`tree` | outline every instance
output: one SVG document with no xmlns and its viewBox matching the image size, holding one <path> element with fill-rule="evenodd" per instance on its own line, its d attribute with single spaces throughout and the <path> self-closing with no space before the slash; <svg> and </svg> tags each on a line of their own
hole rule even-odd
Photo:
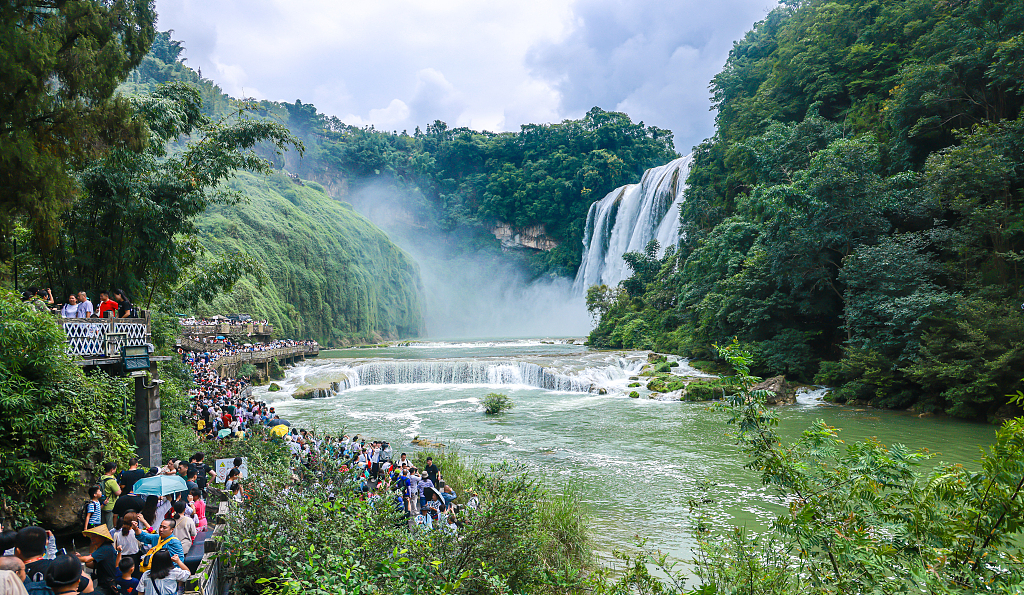
<svg viewBox="0 0 1024 595">
<path fill-rule="evenodd" d="M 134 118 L 127 99 L 112 96 L 118 85 L 144 58 L 154 37 L 155 14 L 152 0 L 13 0 L 0 6 L 0 188 L 0 242 L 7 239 L 17 218 L 24 218 L 34 230 L 39 244 L 50 249 L 56 244 L 61 214 L 70 206 L 77 190 L 74 168 L 114 147 L 142 148 L 145 139 L 142 123 Z"/>
<path fill-rule="evenodd" d="M 16 516 L 18 525 L 31 521 L 47 499 L 58 491 L 80 483 L 80 471 L 104 459 L 124 463 L 133 451 L 128 437 L 132 431 L 132 418 L 124 416 L 124 407 L 131 394 L 125 379 L 111 378 L 101 373 L 88 376 L 65 353 L 65 335 L 56 319 L 48 313 L 39 313 L 12 292 L 0 289 L 0 411 L 0 433 L 4 437 L 0 444 L 0 517 Z"/>
<path fill-rule="evenodd" d="M 282 124 L 249 116 L 248 106 L 240 103 L 233 114 L 214 123 L 201 112 L 201 98 L 195 87 L 182 83 L 169 83 L 148 96 L 132 98 L 133 104 L 147 125 L 151 141 L 146 151 L 118 149 L 105 158 L 92 163 L 80 175 L 87 196 L 72 213 L 64 216 L 64 230 L 57 248 L 46 255 L 48 275 L 76 287 L 123 287 L 133 296 L 144 296 L 148 303 L 154 295 L 168 294 L 191 267 L 201 261 L 203 249 L 195 238 L 195 220 L 212 204 L 242 202 L 244 197 L 220 190 L 219 185 L 239 169 L 263 173 L 271 172 L 271 164 L 251 151 L 259 143 L 267 143 L 280 151 L 290 145 L 303 149 L 301 144 Z M 258 270 L 243 257 L 211 279 L 193 271 L 191 289 L 228 288 L 240 274 Z M 177 152 L 168 153 L 168 143 L 185 135 L 194 139 Z"/>
</svg>

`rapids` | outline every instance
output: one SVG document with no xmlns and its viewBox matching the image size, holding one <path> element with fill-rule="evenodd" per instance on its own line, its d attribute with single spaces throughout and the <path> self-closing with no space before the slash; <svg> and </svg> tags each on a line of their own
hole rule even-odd
<svg viewBox="0 0 1024 595">
<path fill-rule="evenodd" d="M 270 402 L 297 427 L 313 427 L 332 432 L 351 432 L 391 440 L 397 453 L 417 450 L 409 441 L 417 436 L 445 443 L 484 464 L 515 458 L 556 490 L 569 481 L 579 482 L 592 513 L 596 544 L 604 554 L 618 547 L 628 547 L 633 534 L 650 538 L 648 544 L 682 560 L 690 557 L 690 531 L 697 519 L 690 512 L 690 500 L 711 499 L 701 510 L 710 520 L 757 529 L 782 508 L 780 499 L 762 486 L 728 436 L 723 414 L 709 410 L 706 405 L 649 399 L 647 390 L 627 387 L 647 359 L 647 352 L 594 351 L 568 340 L 496 340 L 492 341 L 415 343 L 400 347 L 322 351 L 320 357 L 288 368 L 280 393 L 258 388 L 254 396 Z M 884 443 L 899 442 L 938 453 L 933 461 L 969 464 L 978 457 L 978 447 L 992 442 L 994 427 L 940 418 L 920 418 L 909 413 L 830 406 L 822 401 L 826 388 L 801 390 L 797 404 L 779 408 L 783 433 L 794 439 L 815 417 L 842 429 L 841 437 L 848 441 L 876 437 Z M 510 395 L 516 407 L 500 416 L 485 416 L 480 403 L 483 395 L 496 391 Z M 310 387 L 327 387 L 328 398 L 292 400 L 292 391 Z M 700 374 L 681 362 L 679 374 Z M 630 390 L 639 390 L 641 399 L 628 398 Z"/>
</svg>

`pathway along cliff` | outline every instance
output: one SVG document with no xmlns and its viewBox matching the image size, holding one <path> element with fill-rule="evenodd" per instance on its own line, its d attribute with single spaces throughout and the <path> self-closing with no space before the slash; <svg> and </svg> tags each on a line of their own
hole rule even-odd
<svg viewBox="0 0 1024 595">
<path fill-rule="evenodd" d="M 651 400 L 641 388 L 642 399 L 629 399 L 627 383 L 647 360 L 647 352 L 596 351 L 580 345 L 549 340 L 497 340 L 459 343 L 420 343 L 402 347 L 321 352 L 319 359 L 288 368 L 280 393 L 257 389 L 256 396 L 274 404 L 279 412 L 298 426 L 357 431 L 369 437 L 403 439 L 395 454 L 416 450 L 409 442 L 416 436 L 451 444 L 481 462 L 490 463 L 512 458 L 520 460 L 555 489 L 574 479 L 581 482 L 586 503 L 593 509 L 597 544 L 603 552 L 626 545 L 626 537 L 637 534 L 651 538 L 648 544 L 682 560 L 690 556 L 692 519 L 688 512 L 688 499 L 701 497 L 700 484 L 709 482 L 716 501 L 705 509 L 715 519 L 753 528 L 779 509 L 770 503 L 777 501 L 744 466 L 745 461 L 727 437 L 723 414 L 708 411 L 706 404 Z M 899 442 L 913 448 L 927 448 L 939 455 L 931 462 L 958 462 L 970 466 L 981 446 L 991 444 L 995 430 L 992 426 L 892 412 L 823 405 L 820 391 L 800 393 L 797 404 L 780 408 L 783 432 L 792 439 L 818 417 L 842 429 L 841 438 L 849 441 L 875 437 L 887 444 Z M 484 416 L 479 401 L 489 392 L 504 392 L 515 401 L 515 409 L 498 416 Z M 295 389 L 338 383 L 330 397 L 299 401 L 290 396 Z M 682 364 L 679 374 L 700 373 Z M 544 379 L 559 379 L 556 387 L 547 386 Z"/>
</svg>

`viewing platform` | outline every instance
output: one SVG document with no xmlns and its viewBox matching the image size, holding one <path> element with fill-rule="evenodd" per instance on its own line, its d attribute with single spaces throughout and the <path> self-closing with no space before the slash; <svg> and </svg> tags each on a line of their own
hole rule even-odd
<svg viewBox="0 0 1024 595">
<path fill-rule="evenodd" d="M 314 346 L 301 345 L 299 346 L 269 349 L 260 351 L 249 351 L 223 356 L 209 365 L 222 377 L 237 374 L 238 367 L 245 363 L 251 363 L 255 365 L 265 366 L 269 373 L 269 364 L 272 359 L 277 359 L 280 364 L 288 364 L 303 360 L 307 357 L 316 357 L 319 353 L 319 346 Z"/>
<path fill-rule="evenodd" d="M 159 387 L 161 383 L 157 362 L 172 360 L 170 356 L 155 356 L 151 355 L 152 339 L 150 316 L 147 311 L 142 311 L 142 318 L 61 318 L 60 322 L 66 338 L 65 352 L 75 358 L 73 363 L 84 368 L 98 368 L 113 376 L 130 377 L 134 378 L 134 422 L 136 453 L 147 466 L 159 465 L 162 461 L 161 442 L 161 421 Z M 131 407 L 131 402 L 125 402 L 126 409 Z"/>
<path fill-rule="evenodd" d="M 192 337 L 207 338 L 219 336 L 236 338 L 237 337 L 255 337 L 265 341 L 273 334 L 273 325 L 250 322 L 241 323 L 230 323 L 226 322 L 214 324 L 196 325 L 180 325 L 182 335 Z"/>
</svg>

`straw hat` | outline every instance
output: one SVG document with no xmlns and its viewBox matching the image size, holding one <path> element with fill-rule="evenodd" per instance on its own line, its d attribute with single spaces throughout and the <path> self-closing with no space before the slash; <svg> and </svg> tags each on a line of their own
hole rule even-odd
<svg viewBox="0 0 1024 595">
<path fill-rule="evenodd" d="M 105 539 L 113 543 L 114 541 L 106 525 L 105 524 L 101 524 L 97 526 L 83 532 L 84 535 L 94 535 Z"/>
</svg>

